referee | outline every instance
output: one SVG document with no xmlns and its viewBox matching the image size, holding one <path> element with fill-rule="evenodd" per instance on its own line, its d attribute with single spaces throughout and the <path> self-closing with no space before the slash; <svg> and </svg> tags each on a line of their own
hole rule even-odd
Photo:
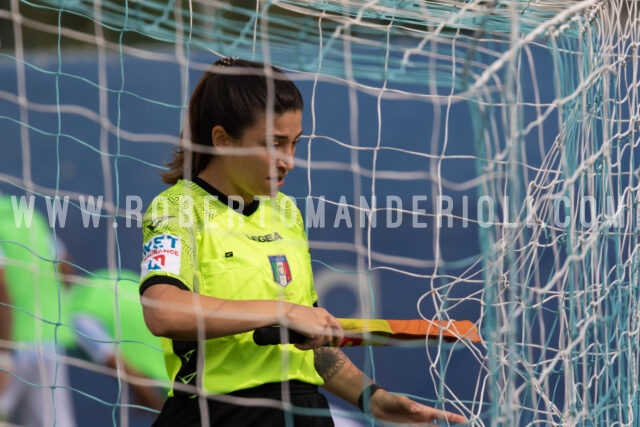
<svg viewBox="0 0 640 427">
<path fill-rule="evenodd" d="M 302 134 L 302 95 L 279 68 L 227 57 L 217 62 L 202 76 L 190 99 L 188 122 L 181 139 L 191 143 L 177 150 L 163 178 L 170 187 L 154 198 L 143 220 L 143 243 L 140 290 L 146 324 L 154 335 L 162 336 L 165 361 L 173 386 L 154 426 L 333 426 L 326 398 L 318 390 L 319 386 L 382 420 L 405 423 L 428 423 L 439 419 L 458 424 L 467 422 L 463 416 L 431 408 L 382 389 L 360 371 L 340 350 L 324 345 L 342 340 L 341 324 L 327 311 L 317 307 L 309 250 L 301 215 L 294 202 L 279 191 L 292 167 L 296 146 Z M 305 343 L 258 347 L 252 340 L 253 329 L 282 323 L 308 337 Z"/>
</svg>

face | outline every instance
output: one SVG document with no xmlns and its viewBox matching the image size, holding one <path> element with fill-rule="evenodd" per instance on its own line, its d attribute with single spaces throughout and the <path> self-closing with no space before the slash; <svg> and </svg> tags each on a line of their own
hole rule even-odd
<svg viewBox="0 0 640 427">
<path fill-rule="evenodd" d="M 230 139 L 226 145 L 232 152 L 222 157 L 224 172 L 223 182 L 219 190 L 228 195 L 234 195 L 242 197 L 246 204 L 252 202 L 255 196 L 274 196 L 284 184 L 285 177 L 289 171 L 293 169 L 293 157 L 302 132 L 302 111 L 289 111 L 275 117 L 271 129 L 267 129 L 265 118 L 261 118 L 255 125 L 245 130 L 239 139 Z"/>
</svg>

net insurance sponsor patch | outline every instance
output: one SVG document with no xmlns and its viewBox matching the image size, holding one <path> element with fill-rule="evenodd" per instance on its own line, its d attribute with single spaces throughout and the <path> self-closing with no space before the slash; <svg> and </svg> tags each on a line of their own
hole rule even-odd
<svg viewBox="0 0 640 427">
<path fill-rule="evenodd" d="M 181 242 L 179 237 L 168 234 L 155 236 L 146 242 L 143 246 L 142 276 L 154 271 L 178 274 L 180 266 L 181 246 Z"/>
</svg>

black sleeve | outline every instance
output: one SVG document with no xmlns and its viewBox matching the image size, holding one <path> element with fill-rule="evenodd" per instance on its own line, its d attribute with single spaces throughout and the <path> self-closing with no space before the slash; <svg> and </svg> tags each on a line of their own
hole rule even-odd
<svg viewBox="0 0 640 427">
<path fill-rule="evenodd" d="M 159 284 L 166 284 L 173 285 L 181 289 L 186 290 L 190 289 L 180 280 L 176 278 L 169 276 L 163 276 L 155 275 L 157 276 L 152 276 L 147 279 L 141 283 L 139 290 L 141 296 L 145 290 L 154 285 Z"/>
</svg>

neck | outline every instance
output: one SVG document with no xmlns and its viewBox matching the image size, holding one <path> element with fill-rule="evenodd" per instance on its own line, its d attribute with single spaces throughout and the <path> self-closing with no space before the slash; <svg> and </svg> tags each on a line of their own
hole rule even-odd
<svg viewBox="0 0 640 427">
<path fill-rule="evenodd" d="M 217 162 L 211 161 L 203 171 L 197 175 L 201 179 L 216 189 L 227 197 L 234 196 L 240 196 L 243 200 L 246 207 L 254 201 L 254 196 L 249 196 L 239 195 L 227 178 L 224 167 L 221 162 Z"/>
</svg>

